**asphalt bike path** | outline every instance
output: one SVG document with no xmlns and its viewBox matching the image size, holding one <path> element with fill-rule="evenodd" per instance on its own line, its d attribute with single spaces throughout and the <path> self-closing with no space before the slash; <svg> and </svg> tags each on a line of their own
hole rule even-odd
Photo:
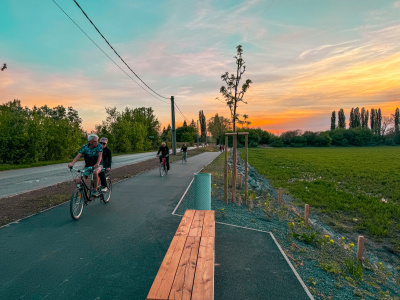
<svg viewBox="0 0 400 300">
<path fill-rule="evenodd" d="M 0 299 L 145 299 L 180 222 L 181 218 L 171 214 L 184 193 L 194 174 L 218 155 L 215 151 L 188 158 L 188 164 L 177 162 L 172 164 L 169 174 L 161 178 L 158 169 L 130 178 L 113 186 L 112 197 L 108 204 L 101 203 L 98 199 L 85 208 L 82 217 L 79 221 L 73 221 L 69 214 L 69 202 L 44 212 L 0 228 Z M 216 237 L 215 299 L 308 299 L 304 289 L 268 234 L 225 225 L 216 224 Z"/>
</svg>

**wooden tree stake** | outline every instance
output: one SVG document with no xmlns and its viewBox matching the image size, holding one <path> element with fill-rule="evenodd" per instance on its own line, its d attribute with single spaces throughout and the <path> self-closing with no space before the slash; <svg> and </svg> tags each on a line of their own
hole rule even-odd
<svg viewBox="0 0 400 300">
<path fill-rule="evenodd" d="M 362 264 L 363 259 L 364 247 L 364 236 L 359 236 L 358 239 L 357 251 L 357 255 L 358 263 L 361 264 Z"/>
<path fill-rule="evenodd" d="M 281 203 L 283 202 L 282 197 L 283 199 L 282 195 L 283 197 L 283 192 L 282 188 L 279 188 L 278 191 L 278 202 Z"/>
<path fill-rule="evenodd" d="M 245 137 L 245 205 L 247 205 L 248 195 L 248 134 L 246 134 Z"/>
<path fill-rule="evenodd" d="M 224 171 L 224 199 L 226 204 L 228 204 L 228 136 L 225 136 L 225 154 Z"/>
<path fill-rule="evenodd" d="M 304 215 L 304 221 L 306 226 L 308 226 L 309 216 L 309 205 L 307 204 L 305 204 Z"/>
<path fill-rule="evenodd" d="M 232 172 L 232 202 L 235 203 L 236 201 L 236 194 L 237 176 L 236 178 L 237 172 L 237 134 L 233 135 L 233 153 Z"/>
</svg>

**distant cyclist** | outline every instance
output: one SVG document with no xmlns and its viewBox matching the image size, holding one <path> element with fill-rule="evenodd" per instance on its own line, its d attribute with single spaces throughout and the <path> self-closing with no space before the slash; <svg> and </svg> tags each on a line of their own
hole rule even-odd
<svg viewBox="0 0 400 300">
<path fill-rule="evenodd" d="M 72 168 L 77 161 L 84 155 L 85 165 L 83 176 L 87 177 L 90 173 L 88 169 L 89 167 L 93 167 L 94 187 L 94 196 L 99 196 L 99 192 L 97 190 L 98 185 L 99 181 L 99 174 L 103 168 L 100 163 L 102 160 L 102 151 L 103 151 L 102 147 L 98 142 L 98 136 L 94 134 L 90 134 L 88 138 L 88 144 L 83 145 L 79 152 L 72 162 L 68 164 L 68 168 Z"/>
<path fill-rule="evenodd" d="M 187 148 L 186 143 L 184 143 L 181 149 L 182 153 L 183 156 L 184 154 L 184 159 L 186 163 L 187 160 Z"/>
<path fill-rule="evenodd" d="M 160 160 L 160 164 L 165 156 L 167 165 L 167 170 L 169 170 L 169 149 L 166 144 L 167 143 L 163 142 L 161 147 L 159 149 L 157 153 L 157 157 L 158 155 Z M 160 152 L 162 154 L 159 156 Z"/>
<path fill-rule="evenodd" d="M 111 150 L 107 147 L 108 141 L 108 139 L 104 137 L 103 136 L 100 140 L 100 144 L 102 145 L 103 151 L 102 157 L 102 161 L 101 163 L 106 170 L 102 170 L 99 175 L 101 183 L 102 189 L 101 187 L 101 192 L 106 192 L 107 190 L 107 186 L 105 172 L 109 172 L 111 168 L 112 158 Z"/>
</svg>

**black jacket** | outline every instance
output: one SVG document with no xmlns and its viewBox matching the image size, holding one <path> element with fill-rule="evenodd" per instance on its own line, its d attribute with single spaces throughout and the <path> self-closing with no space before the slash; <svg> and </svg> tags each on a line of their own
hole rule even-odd
<svg viewBox="0 0 400 300">
<path fill-rule="evenodd" d="M 187 146 L 182 146 L 181 151 L 186 152 L 187 152 Z"/>
<path fill-rule="evenodd" d="M 111 168 L 112 158 L 111 150 L 108 148 L 106 147 L 103 149 L 102 164 L 104 168 Z"/>
<path fill-rule="evenodd" d="M 157 155 L 161 152 L 162 155 L 164 156 L 169 155 L 169 150 L 168 146 L 164 147 L 161 146 L 158 151 L 157 154 Z"/>
</svg>

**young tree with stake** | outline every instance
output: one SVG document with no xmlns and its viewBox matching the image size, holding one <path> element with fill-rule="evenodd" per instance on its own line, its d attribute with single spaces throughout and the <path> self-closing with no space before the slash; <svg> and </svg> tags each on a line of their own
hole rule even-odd
<svg viewBox="0 0 400 300">
<path fill-rule="evenodd" d="M 236 132 L 236 120 L 238 120 L 238 116 L 237 111 L 238 102 L 242 102 L 248 104 L 243 99 L 245 93 L 250 86 L 251 80 L 247 79 L 240 89 L 239 85 L 242 77 L 246 69 L 245 63 L 242 57 L 243 52 L 241 44 L 236 47 L 237 51 L 237 55 L 235 56 L 237 68 L 236 71 L 236 76 L 233 74 L 229 75 L 229 73 L 227 72 L 221 76 L 222 81 L 225 82 L 226 86 L 221 86 L 220 91 L 224 98 L 230 110 L 232 122 L 232 126 L 233 132 Z"/>
</svg>

